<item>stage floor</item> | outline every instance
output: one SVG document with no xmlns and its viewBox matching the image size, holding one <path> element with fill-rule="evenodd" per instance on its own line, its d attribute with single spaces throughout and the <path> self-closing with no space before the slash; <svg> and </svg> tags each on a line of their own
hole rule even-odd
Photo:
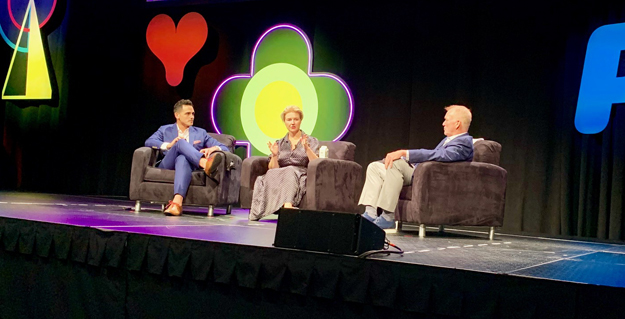
<svg viewBox="0 0 625 319">
<path fill-rule="evenodd" d="M 493 241 L 489 241 L 486 232 L 446 228 L 444 233 L 439 233 L 437 228 L 428 229 L 427 238 L 418 238 L 417 229 L 404 226 L 404 231 L 397 234 L 389 234 L 388 239 L 406 252 L 403 256 L 395 255 L 370 257 L 389 261 L 489 273 L 617 287 L 625 287 L 625 245 L 531 237 L 501 234 L 497 233 Z M 167 217 L 162 214 L 160 205 L 143 205 L 141 213 L 134 213 L 134 201 L 120 200 L 93 197 L 0 192 L 0 217 L 93 228 L 108 231 L 115 231 L 263 247 L 272 247 L 277 221 L 277 216 L 258 222 L 251 222 L 247 220 L 248 209 L 233 209 L 231 215 L 225 215 L 225 209 L 215 208 L 215 217 L 208 218 L 206 208 L 185 207 L 185 214 L 180 217 Z"/>
</svg>

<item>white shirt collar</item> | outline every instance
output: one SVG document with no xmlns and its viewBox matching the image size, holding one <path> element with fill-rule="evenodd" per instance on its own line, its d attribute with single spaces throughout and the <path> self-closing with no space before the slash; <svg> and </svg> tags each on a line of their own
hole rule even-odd
<svg viewBox="0 0 625 319">
<path fill-rule="evenodd" d="M 180 136 L 184 138 L 188 143 L 189 141 L 189 128 L 188 128 L 184 131 L 181 130 L 177 123 L 176 122 L 176 126 L 178 131 L 178 136 Z"/>
<path fill-rule="evenodd" d="M 464 132 L 464 133 L 457 134 L 449 137 L 448 136 L 444 143 L 444 145 L 451 141 L 457 137 L 462 136 L 460 135 L 468 134 L 468 132 Z"/>
</svg>

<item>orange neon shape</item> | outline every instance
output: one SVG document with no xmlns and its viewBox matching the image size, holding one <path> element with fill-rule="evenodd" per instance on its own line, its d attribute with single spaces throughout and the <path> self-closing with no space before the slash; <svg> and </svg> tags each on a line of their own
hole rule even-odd
<svg viewBox="0 0 625 319">
<path fill-rule="evenodd" d="M 147 44 L 150 49 L 164 65 L 166 73 L 166 79 L 168 84 L 172 86 L 176 86 L 180 84 L 183 78 L 184 68 L 191 58 L 196 55 L 206 42 L 208 31 L 207 23 L 200 13 L 191 12 L 183 16 L 180 20 L 177 27 L 171 17 L 165 14 L 160 14 L 154 17 L 150 22 L 147 28 L 146 35 Z"/>
</svg>

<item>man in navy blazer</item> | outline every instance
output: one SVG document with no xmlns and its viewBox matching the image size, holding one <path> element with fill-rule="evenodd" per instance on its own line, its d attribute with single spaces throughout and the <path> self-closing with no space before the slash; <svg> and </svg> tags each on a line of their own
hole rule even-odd
<svg viewBox="0 0 625 319">
<path fill-rule="evenodd" d="M 427 161 L 452 162 L 461 161 L 471 161 L 473 157 L 473 138 L 467 133 L 472 119 L 472 115 L 469 109 L 460 105 L 452 105 L 445 108 L 447 112 L 442 125 L 446 137 L 432 150 L 425 149 L 399 150 L 387 154 L 383 161 L 370 163 L 367 169 L 365 184 L 358 204 L 366 206 L 363 217 L 373 222 L 381 228 L 386 229 L 394 227 L 394 214 L 402 187 L 411 184 L 414 170 L 419 163 Z M 382 214 L 378 216 L 376 208 L 382 208 Z"/>
<path fill-rule="evenodd" d="M 214 151 L 228 151 L 227 147 L 208 135 L 206 130 L 193 126 L 195 113 L 191 100 L 184 99 L 177 102 L 174 106 L 174 115 L 176 119 L 176 123 L 162 126 L 145 141 L 145 146 L 162 149 L 164 157 L 158 166 L 159 168 L 175 170 L 174 185 L 174 196 L 165 209 L 165 215 L 178 216 L 182 214 L 182 203 L 188 189 L 193 171 L 199 167 L 203 168 L 207 175 L 211 176 L 223 160 L 224 154 Z"/>
</svg>

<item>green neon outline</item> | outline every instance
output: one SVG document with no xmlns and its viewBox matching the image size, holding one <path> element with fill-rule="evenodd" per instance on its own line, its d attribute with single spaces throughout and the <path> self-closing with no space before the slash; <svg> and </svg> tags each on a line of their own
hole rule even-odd
<svg viewBox="0 0 625 319">
<path fill-rule="evenodd" d="M 241 123 L 246 136 L 253 145 L 263 145 L 274 139 L 266 135 L 260 128 L 256 122 L 255 113 L 256 100 L 262 90 L 269 84 L 276 81 L 284 81 L 294 86 L 300 95 L 303 104 L 302 106 L 306 113 L 306 120 L 302 122 L 301 129 L 306 132 L 312 132 L 317 122 L 318 110 L 318 102 L 317 93 L 315 87 L 307 73 L 295 66 L 287 63 L 276 63 L 265 67 L 254 75 L 250 80 L 245 89 L 241 101 Z M 256 148 L 261 152 L 265 154 L 269 154 L 269 150 Z"/>
<path fill-rule="evenodd" d="M 12 57 L 9 67 L 9 70 L 6 77 L 2 92 L 2 100 L 17 100 L 26 99 L 27 91 L 27 83 L 26 85 L 24 91 L 24 95 L 6 95 L 6 90 L 11 73 L 13 70 L 15 59 L 19 50 L 19 44 L 14 51 Z M 29 4 L 26 11 L 22 25 L 25 25 L 28 17 L 31 12 L 31 3 L 29 0 Z M 22 36 L 24 32 L 24 28 L 21 28 L 16 43 L 20 44 Z M 30 36 L 31 35 L 27 34 L 28 37 L 27 44 L 30 44 Z M 26 84 L 28 80 L 25 76 Z"/>
</svg>

